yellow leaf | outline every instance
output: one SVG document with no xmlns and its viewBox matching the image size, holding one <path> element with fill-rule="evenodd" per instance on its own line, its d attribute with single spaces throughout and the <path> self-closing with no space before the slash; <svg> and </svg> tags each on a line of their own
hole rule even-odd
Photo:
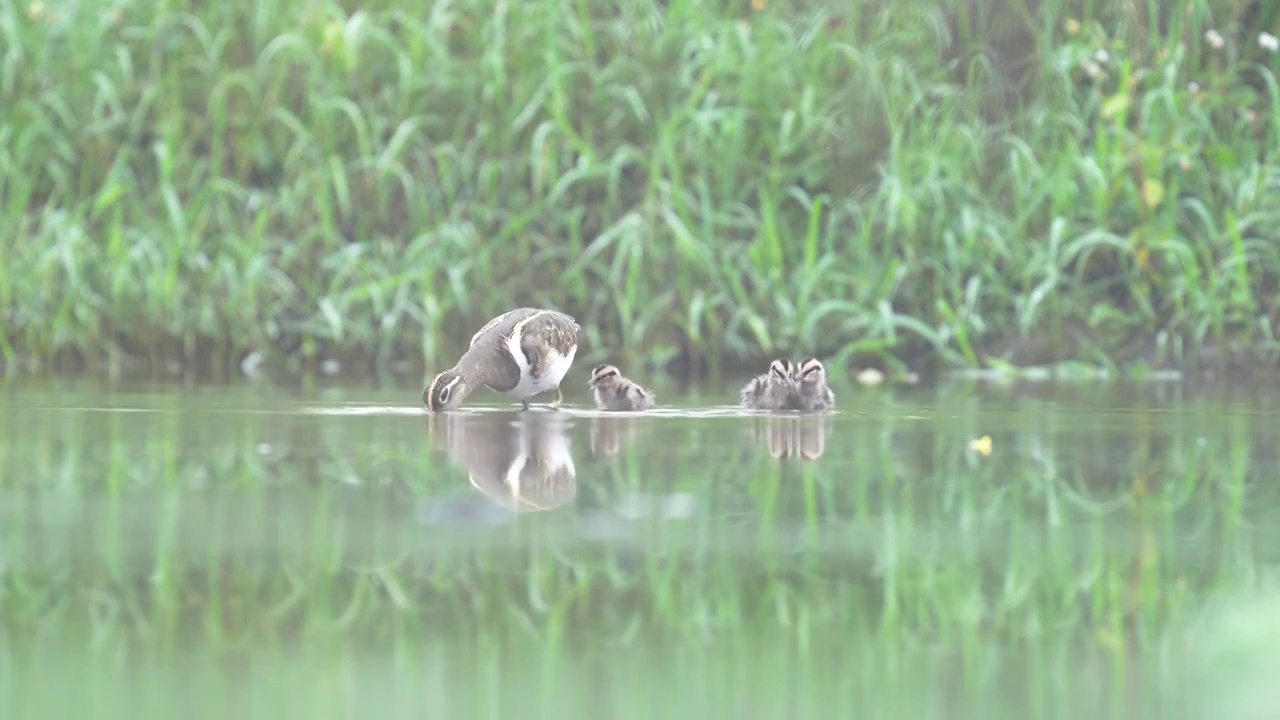
<svg viewBox="0 0 1280 720">
<path fill-rule="evenodd" d="M 1103 629 L 1097 631 L 1097 639 L 1100 645 L 1113 650 L 1123 648 L 1123 641 L 1113 633 Z"/>
<path fill-rule="evenodd" d="M 1147 271 L 1151 271 L 1150 260 L 1150 250 L 1146 247 L 1140 247 L 1135 250 L 1135 261 L 1137 266 L 1140 270 Z"/>
<path fill-rule="evenodd" d="M 1102 104 L 1101 111 L 1103 118 L 1109 120 L 1128 111 L 1130 100 L 1129 96 L 1125 94 L 1118 94 L 1107 98 Z"/>
<path fill-rule="evenodd" d="M 1143 199 L 1146 205 L 1149 210 L 1153 209 L 1160 204 L 1164 196 L 1164 189 L 1163 185 L 1160 181 L 1152 179 L 1144 179 L 1142 191 Z"/>
<path fill-rule="evenodd" d="M 975 440 L 971 441 L 969 445 L 970 449 L 984 456 L 990 455 L 992 448 L 992 440 L 989 435 L 985 435 Z"/>
<path fill-rule="evenodd" d="M 882 372 L 875 368 L 867 368 L 860 371 L 856 376 L 857 381 L 864 385 L 877 385 L 884 381 L 884 376 Z"/>
</svg>

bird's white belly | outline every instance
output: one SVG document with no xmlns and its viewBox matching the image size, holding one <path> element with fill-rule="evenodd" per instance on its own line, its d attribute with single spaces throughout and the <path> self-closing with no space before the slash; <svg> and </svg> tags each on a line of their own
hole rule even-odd
<svg viewBox="0 0 1280 720">
<path fill-rule="evenodd" d="M 549 477 L 567 469 L 569 476 L 576 476 L 576 469 L 569 450 L 568 440 L 561 430 L 546 439 L 542 451 L 542 460 L 547 469 L 545 477 Z M 505 485 L 513 498 L 521 499 L 521 476 L 526 466 L 533 461 L 532 456 L 534 449 L 525 434 L 526 428 L 522 427 L 519 443 L 519 455 L 508 469 L 504 477 Z"/>
<path fill-rule="evenodd" d="M 549 365 L 546 372 L 536 379 L 531 376 L 528 364 L 517 338 L 509 338 L 507 344 L 512 357 L 520 369 L 520 379 L 514 387 L 508 390 L 499 392 L 505 396 L 522 400 L 551 390 L 558 387 L 572 364 L 578 347 L 571 348 L 567 355 L 561 356 L 552 349 L 549 359 Z"/>
</svg>

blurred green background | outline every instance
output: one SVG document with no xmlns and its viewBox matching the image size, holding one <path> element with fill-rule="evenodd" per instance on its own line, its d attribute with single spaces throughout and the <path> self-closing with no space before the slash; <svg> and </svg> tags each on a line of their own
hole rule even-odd
<svg viewBox="0 0 1280 720">
<path fill-rule="evenodd" d="M 247 357 L 295 368 L 336 360 L 346 367 L 429 367 L 449 362 L 479 323 L 514 305 L 551 305 L 574 314 L 585 327 L 583 359 L 620 358 L 649 368 L 720 370 L 785 352 L 823 354 L 837 367 L 973 368 L 1005 360 L 1030 366 L 1063 360 L 1184 367 L 1206 353 L 1270 361 L 1280 303 L 1280 103 L 1276 78 L 1280 4 L 1255 0 L 1196 0 L 1169 3 L 1102 0 L 903 0 L 898 2 L 571 0 L 392 1 L 0 2 L 0 356 L 6 365 L 233 368 Z"/>
</svg>

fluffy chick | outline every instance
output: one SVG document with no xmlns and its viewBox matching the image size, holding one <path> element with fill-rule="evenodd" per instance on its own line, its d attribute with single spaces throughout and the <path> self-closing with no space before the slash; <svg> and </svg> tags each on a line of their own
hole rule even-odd
<svg viewBox="0 0 1280 720">
<path fill-rule="evenodd" d="M 795 368 L 788 358 L 780 358 L 772 361 L 767 372 L 753 378 L 740 390 L 740 400 L 742 407 L 750 409 L 769 410 L 791 409 L 797 407 L 799 389 L 795 374 Z"/>
<path fill-rule="evenodd" d="M 823 363 L 816 358 L 811 357 L 804 360 L 799 366 L 796 373 L 798 390 L 798 409 L 808 411 L 821 411 L 830 410 L 834 405 L 834 394 L 828 384 Z"/>
<path fill-rule="evenodd" d="M 623 376 L 614 365 L 602 364 L 594 367 L 588 386 L 592 391 L 594 401 L 598 409 L 616 411 L 634 411 L 651 409 L 655 403 L 654 394 L 633 381 Z"/>
</svg>

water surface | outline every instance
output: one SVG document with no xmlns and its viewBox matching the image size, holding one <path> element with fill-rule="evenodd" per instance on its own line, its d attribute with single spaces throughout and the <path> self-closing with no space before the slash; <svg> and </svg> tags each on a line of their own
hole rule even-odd
<svg viewBox="0 0 1280 720">
<path fill-rule="evenodd" d="M 1277 395 L 1233 386 L 991 386 L 960 384 L 911 391 L 838 387 L 839 411 L 828 416 L 773 416 L 736 411 L 736 385 L 683 394 L 660 387 L 657 413 L 614 414 L 591 411 L 583 389 L 571 390 L 563 411 L 521 410 L 485 392 L 456 414 L 426 415 L 418 406 L 421 387 L 374 385 L 163 385 L 63 380 L 9 381 L 0 395 L 1 700 L 15 717 L 707 717 L 736 712 L 752 717 L 1011 717 L 1265 717 L 1280 699 L 1269 681 L 1280 677 L 1280 600 L 1274 580 L 1280 545 L 1276 439 L 1280 434 Z"/>
</svg>

